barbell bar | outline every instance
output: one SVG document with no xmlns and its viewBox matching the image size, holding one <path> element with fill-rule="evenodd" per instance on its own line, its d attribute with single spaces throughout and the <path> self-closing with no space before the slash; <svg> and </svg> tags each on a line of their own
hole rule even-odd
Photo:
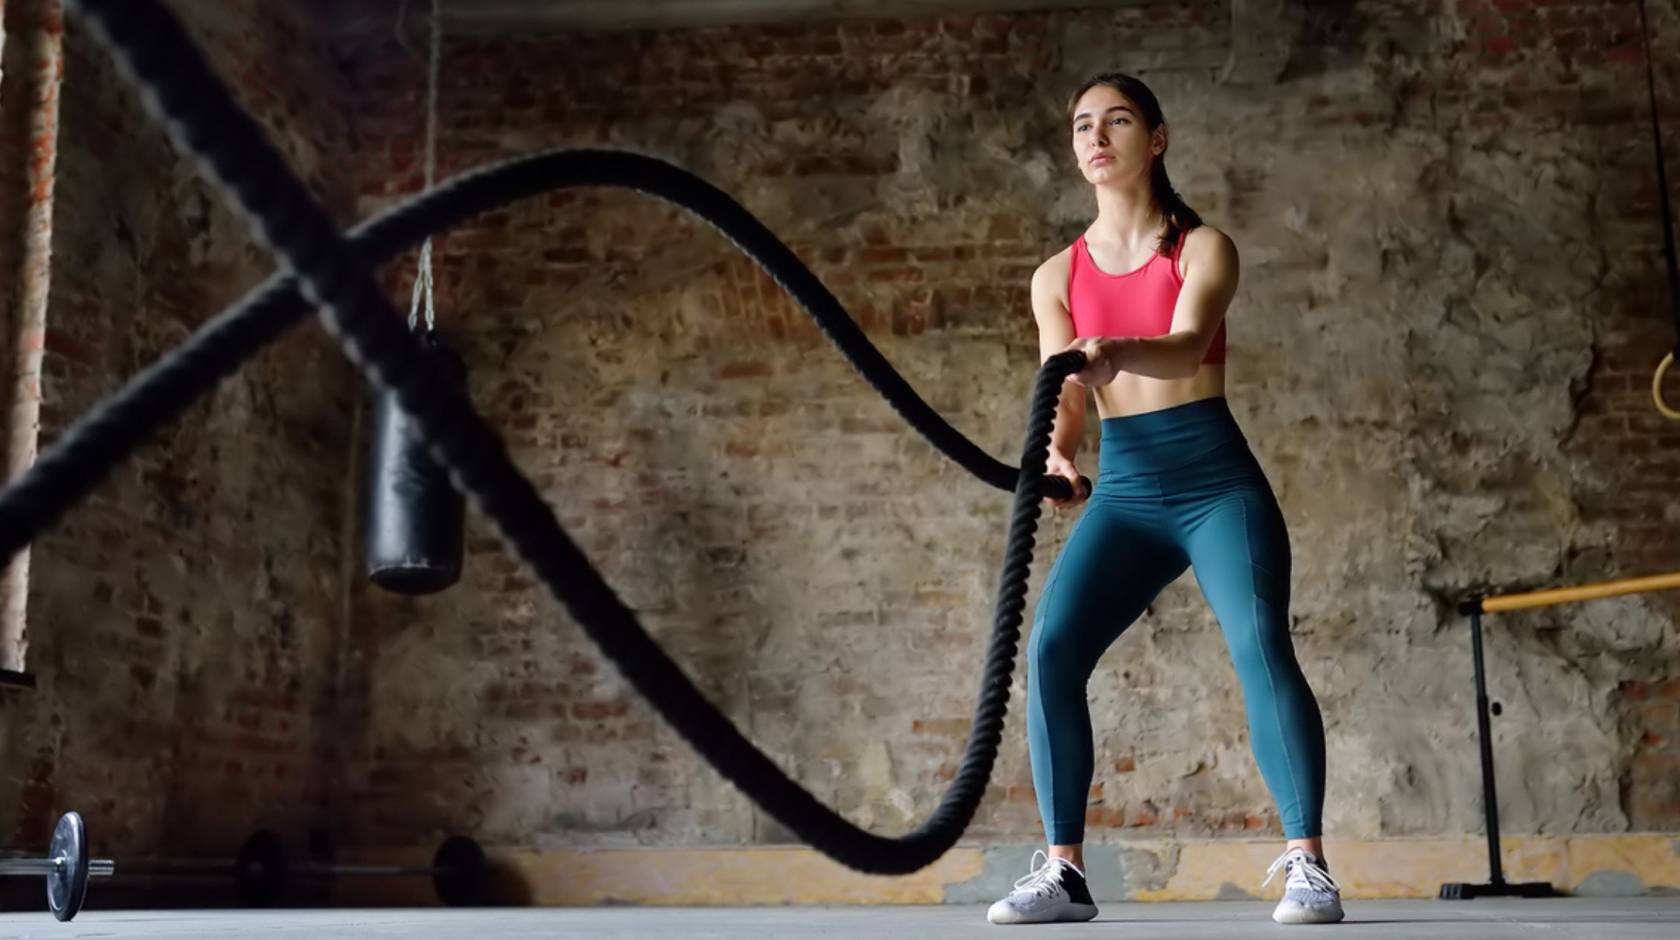
<svg viewBox="0 0 1680 940">
<path fill-rule="evenodd" d="M 437 898 L 448 906 L 470 906 L 482 901 L 486 886 L 487 864 L 484 852 L 476 841 L 467 836 L 453 836 L 443 842 L 436 851 L 430 865 L 312 864 L 293 866 L 286 859 L 282 839 L 272 831 L 262 830 L 253 834 L 241 849 L 235 868 L 242 902 L 254 907 L 269 907 L 283 898 L 289 879 L 346 876 L 431 876 Z"/>
<path fill-rule="evenodd" d="M 123 864 L 124 873 L 146 876 L 234 875 L 241 901 L 248 906 L 267 907 L 281 901 L 291 878 L 351 876 L 430 876 L 438 899 L 448 906 L 470 906 L 482 901 L 487 883 L 488 865 L 482 847 L 468 836 L 451 836 L 438 847 L 430 865 L 312 864 L 293 866 L 287 862 L 282 839 L 270 830 L 260 830 L 247 839 L 234 864 L 192 863 L 169 865 Z M 0 876 L 45 877 L 49 908 L 58 921 L 70 921 L 83 907 L 89 876 L 113 877 L 118 866 L 111 859 L 89 859 L 85 824 L 78 812 L 68 811 L 56 823 L 46 858 L 0 858 Z"/>
</svg>

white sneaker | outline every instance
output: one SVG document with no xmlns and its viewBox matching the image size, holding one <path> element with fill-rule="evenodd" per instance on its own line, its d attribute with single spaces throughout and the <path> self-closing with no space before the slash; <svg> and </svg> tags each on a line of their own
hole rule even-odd
<svg viewBox="0 0 1680 940">
<path fill-rule="evenodd" d="M 1015 882 L 1014 889 L 1007 897 L 994 903 L 987 912 L 989 923 L 1000 925 L 1092 920 L 1097 912 L 1083 873 L 1068 860 L 1049 857 L 1042 849 L 1033 853 L 1031 873 Z M 1038 858 L 1045 855 L 1045 862 L 1040 866 Z"/>
<path fill-rule="evenodd" d="M 1280 868 L 1286 871 L 1285 894 L 1271 916 L 1279 924 L 1311 924 L 1340 922 L 1344 916 L 1339 897 L 1340 886 L 1331 876 L 1321 861 L 1300 847 L 1288 850 L 1270 865 L 1263 887 L 1270 882 Z"/>
</svg>

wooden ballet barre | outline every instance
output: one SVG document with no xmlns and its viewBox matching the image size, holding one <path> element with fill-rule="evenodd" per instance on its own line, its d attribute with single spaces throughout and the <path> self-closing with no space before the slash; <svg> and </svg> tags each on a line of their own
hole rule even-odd
<svg viewBox="0 0 1680 940">
<path fill-rule="evenodd" d="M 1594 583 L 1584 585 L 1470 599 L 1466 604 L 1473 605 L 1468 609 L 1461 609 L 1462 614 L 1477 611 L 1489 613 L 1583 601 L 1607 597 L 1680 588 L 1680 572 Z"/>
<path fill-rule="evenodd" d="M 1481 762 L 1482 790 L 1490 875 L 1487 884 L 1446 883 L 1441 886 L 1439 898 L 1450 900 L 1508 896 L 1527 897 L 1547 897 L 1556 894 L 1549 882 L 1512 883 L 1505 880 L 1501 858 L 1496 781 L 1490 731 L 1491 717 L 1500 713 L 1500 707 L 1488 699 L 1481 620 L 1484 614 L 1576 602 L 1608 597 L 1680 588 L 1680 572 L 1662 574 L 1559 588 L 1486 597 L 1472 596 L 1461 601 L 1458 611 L 1469 617 L 1476 707 L 1477 733 Z"/>
</svg>

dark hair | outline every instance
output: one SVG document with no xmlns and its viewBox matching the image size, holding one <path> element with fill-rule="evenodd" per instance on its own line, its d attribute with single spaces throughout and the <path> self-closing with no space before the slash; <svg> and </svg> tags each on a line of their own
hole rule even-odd
<svg viewBox="0 0 1680 940">
<path fill-rule="evenodd" d="M 1159 254 L 1169 254 L 1181 235 L 1203 224 L 1200 215 L 1189 207 L 1173 187 L 1169 179 L 1163 152 L 1154 159 L 1151 173 L 1151 192 L 1156 203 L 1169 222 L 1157 248 Z M 1165 122 L 1160 104 L 1153 92 L 1139 78 L 1119 72 L 1104 72 L 1089 76 L 1069 98 L 1066 107 L 1066 126 L 1072 122 L 1078 102 L 1087 91 L 1098 84 L 1108 85 L 1128 97 L 1142 109 L 1142 118 L 1147 130 L 1152 132 Z"/>
</svg>

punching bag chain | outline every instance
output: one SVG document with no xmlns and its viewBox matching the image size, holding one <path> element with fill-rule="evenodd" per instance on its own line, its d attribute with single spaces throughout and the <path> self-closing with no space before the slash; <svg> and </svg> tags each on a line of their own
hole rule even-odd
<svg viewBox="0 0 1680 940">
<path fill-rule="evenodd" d="M 441 0 L 432 0 L 425 138 L 424 179 L 424 191 L 429 192 L 435 187 L 436 167 L 436 148 L 441 50 Z M 416 328 L 423 295 L 426 331 L 431 334 L 435 329 L 433 290 L 432 238 L 428 236 L 421 246 L 419 268 L 414 284 L 408 323 L 411 332 Z"/>
</svg>

